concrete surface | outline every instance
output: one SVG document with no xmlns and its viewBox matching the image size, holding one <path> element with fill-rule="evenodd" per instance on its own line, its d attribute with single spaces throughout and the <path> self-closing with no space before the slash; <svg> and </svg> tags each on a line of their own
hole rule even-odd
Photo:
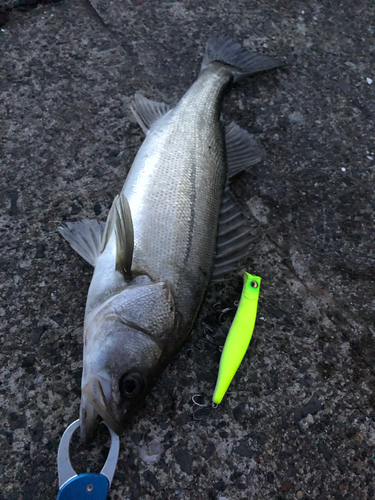
<svg viewBox="0 0 375 500">
<path fill-rule="evenodd" d="M 374 249 L 375 85 L 374 1 L 343 2 L 266 0 L 242 1 L 142 1 L 68 0 L 22 12 L 14 10 L 0 32 L 1 200 L 1 282 L 0 455 L 1 499 L 53 499 L 57 492 L 56 452 L 64 428 L 79 415 L 83 313 L 92 270 L 62 239 L 56 230 L 61 221 L 96 217 L 104 221 L 113 197 L 117 194 L 143 137 L 128 108 L 136 90 L 155 100 L 177 101 L 197 76 L 206 39 L 211 31 L 232 33 L 249 48 L 286 59 L 287 67 L 248 79 L 233 88 L 224 101 L 224 116 L 253 132 L 266 151 L 265 160 L 233 182 L 235 197 L 259 236 L 242 267 L 263 277 L 258 319 L 251 348 L 223 404 L 194 421 L 192 395 L 204 392 L 207 402 L 213 390 L 220 353 L 217 347 L 203 339 L 206 324 L 219 344 L 227 332 L 235 310 L 228 312 L 222 325 L 215 304 L 230 308 L 241 292 L 241 275 L 209 292 L 192 337 L 168 369 L 122 437 L 120 458 L 109 498 L 114 499 L 374 499 L 375 435 Z M 98 470 L 105 457 L 105 432 L 87 449 L 77 441 L 72 448 L 73 461 L 78 470 Z"/>
</svg>

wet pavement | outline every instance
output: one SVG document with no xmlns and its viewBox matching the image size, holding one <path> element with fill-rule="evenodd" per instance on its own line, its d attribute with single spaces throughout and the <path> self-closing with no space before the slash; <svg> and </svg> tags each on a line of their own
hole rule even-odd
<svg viewBox="0 0 375 500">
<path fill-rule="evenodd" d="M 369 1 L 346 2 L 310 1 L 135 1 L 77 0 L 41 5 L 29 11 L 12 10 L 0 33 L 0 125 L 1 149 L 0 329 L 1 350 L 0 387 L 0 475 L 3 479 L 0 499 L 53 499 L 57 492 L 56 454 L 59 441 L 66 426 L 78 417 L 82 361 L 82 328 L 85 302 L 92 270 L 56 232 L 60 222 L 94 218 L 104 220 L 144 137 L 128 107 L 136 91 L 158 101 L 176 102 L 197 76 L 206 40 L 212 31 L 231 33 L 250 49 L 285 59 L 286 67 L 247 79 L 234 86 L 224 100 L 223 116 L 252 132 L 266 151 L 264 160 L 232 182 L 233 194 L 257 236 L 241 268 L 263 277 L 258 318 L 250 349 L 223 403 L 194 421 L 192 395 L 204 393 L 208 402 L 213 392 L 220 355 L 219 347 L 203 339 L 208 326 L 217 345 L 223 342 L 235 312 L 234 308 L 219 320 L 220 309 L 232 308 L 242 289 L 241 269 L 229 282 L 210 288 L 191 337 L 121 436 L 120 458 L 110 494 L 110 499 L 213 499 L 217 500 L 256 499 L 371 499 L 375 497 L 375 321 L 374 183 L 375 165 L 375 2 Z M 87 449 L 77 441 L 71 450 L 77 470 L 98 470 L 105 459 L 105 432 Z"/>
</svg>

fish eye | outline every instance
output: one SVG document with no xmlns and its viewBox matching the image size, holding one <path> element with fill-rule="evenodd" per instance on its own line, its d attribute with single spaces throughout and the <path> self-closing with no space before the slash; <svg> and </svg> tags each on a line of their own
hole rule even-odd
<svg viewBox="0 0 375 500">
<path fill-rule="evenodd" d="M 135 397 L 141 394 L 145 388 L 145 383 L 144 379 L 141 374 L 136 372 L 124 374 L 121 378 L 119 382 L 119 387 L 121 395 L 124 397 L 130 398 Z"/>
</svg>

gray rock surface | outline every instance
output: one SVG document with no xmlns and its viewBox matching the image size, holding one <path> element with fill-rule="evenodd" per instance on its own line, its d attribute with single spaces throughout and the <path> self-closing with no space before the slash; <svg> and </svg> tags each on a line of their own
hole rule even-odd
<svg viewBox="0 0 375 500">
<path fill-rule="evenodd" d="M 206 39 L 211 31 L 232 33 L 249 48 L 286 59 L 287 67 L 242 81 L 226 96 L 223 112 L 226 120 L 234 120 L 256 135 L 266 152 L 264 161 L 232 182 L 236 198 L 258 237 L 242 267 L 263 277 L 257 324 L 250 349 L 223 403 L 215 410 L 204 411 L 199 422 L 193 419 L 193 394 L 204 393 L 208 402 L 214 387 L 220 353 L 217 347 L 204 340 L 204 328 L 209 326 L 218 345 L 226 335 L 235 310 L 230 311 L 220 320 L 214 304 L 232 308 L 242 289 L 241 273 L 209 291 L 192 337 L 158 383 L 121 438 L 120 458 L 110 495 L 110 499 L 374 499 L 375 433 L 374 251 L 375 85 L 374 0 L 350 2 L 264 0 L 244 1 L 141 1 L 68 0 L 24 12 L 14 11 L 0 33 L 1 220 L 0 261 L 1 282 L 0 455 L 1 499 L 53 499 L 57 492 L 56 452 L 63 430 L 78 416 L 81 370 L 82 326 L 86 294 L 92 270 L 60 237 L 56 228 L 62 221 L 96 217 L 104 221 L 113 197 L 117 194 L 143 137 L 128 108 L 136 90 L 157 101 L 176 102 L 197 76 Z M 77 471 L 99 470 L 105 458 L 105 431 L 88 449 L 75 440 L 71 452 Z"/>
</svg>

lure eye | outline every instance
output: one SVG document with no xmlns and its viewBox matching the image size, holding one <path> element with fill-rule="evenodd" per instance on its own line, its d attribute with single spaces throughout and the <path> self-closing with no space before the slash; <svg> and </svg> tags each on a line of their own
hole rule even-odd
<svg viewBox="0 0 375 500">
<path fill-rule="evenodd" d="M 255 289 L 259 287 L 257 286 L 259 286 L 257 281 L 253 280 L 250 284 L 252 288 L 256 288 Z"/>
<path fill-rule="evenodd" d="M 142 376 L 139 373 L 135 372 L 134 373 L 126 374 L 122 376 L 119 382 L 119 386 L 120 392 L 123 397 L 132 398 L 137 396 L 141 394 L 145 388 L 145 382 Z"/>
</svg>

